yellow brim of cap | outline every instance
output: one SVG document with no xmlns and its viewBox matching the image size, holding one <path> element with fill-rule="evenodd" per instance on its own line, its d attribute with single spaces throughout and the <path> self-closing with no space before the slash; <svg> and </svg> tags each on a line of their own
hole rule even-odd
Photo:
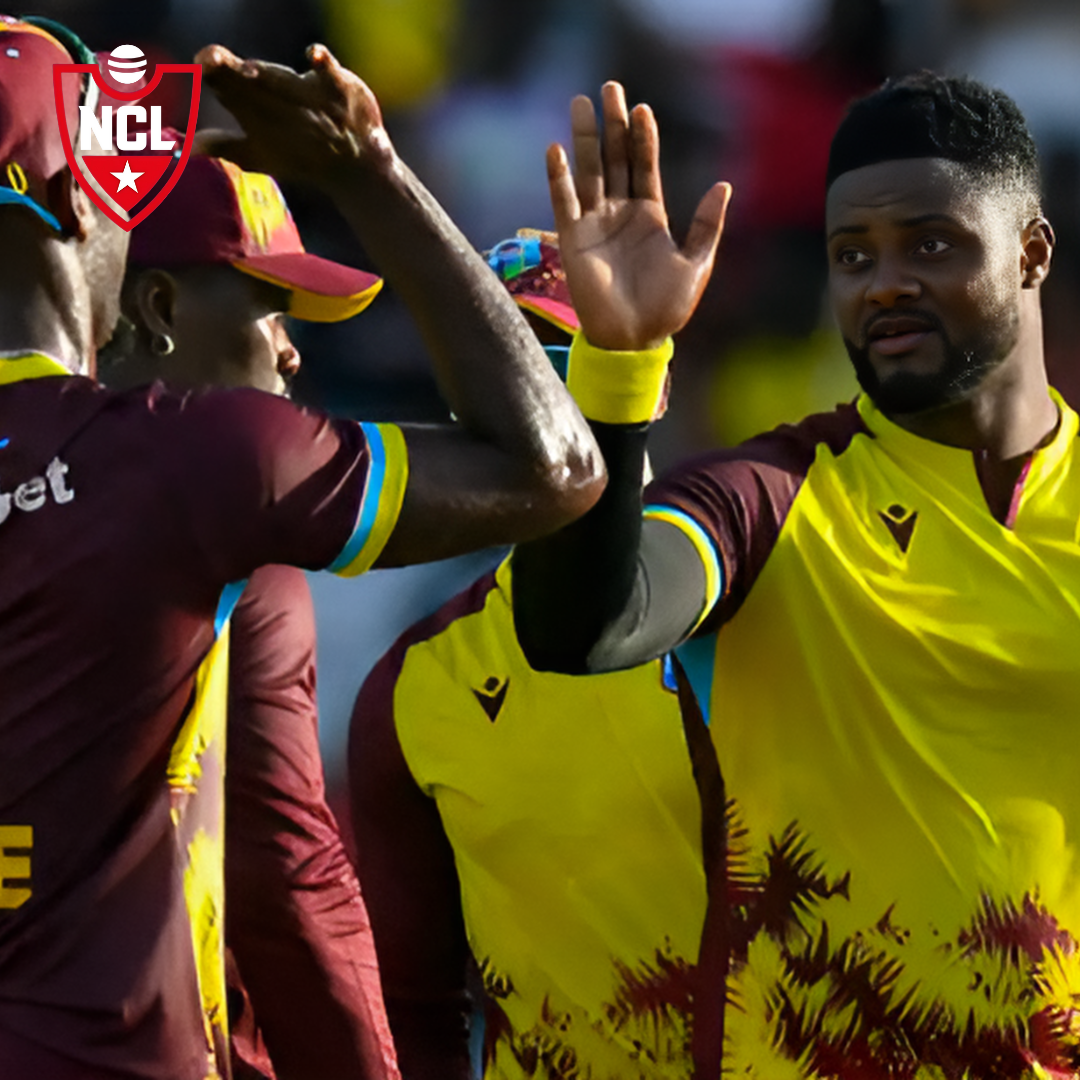
<svg viewBox="0 0 1080 1080">
<path fill-rule="evenodd" d="M 323 322 L 335 322 L 351 318 L 365 309 L 383 287 L 383 280 L 378 278 L 365 290 L 348 296 L 334 296 L 315 293 L 268 273 L 255 270 L 245 265 L 234 263 L 235 268 L 248 275 L 281 287 L 289 292 L 291 297 L 288 315 L 304 321 Z"/>
<path fill-rule="evenodd" d="M 524 294 L 514 296 L 515 301 L 521 308 L 534 314 L 559 328 L 572 336 L 581 326 L 576 314 L 570 306 L 547 298 L 539 298 Z"/>
</svg>

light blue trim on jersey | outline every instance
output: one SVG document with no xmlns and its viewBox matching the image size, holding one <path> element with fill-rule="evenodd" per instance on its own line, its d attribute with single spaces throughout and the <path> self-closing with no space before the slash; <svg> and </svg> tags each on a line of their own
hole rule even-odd
<svg viewBox="0 0 1080 1080">
<path fill-rule="evenodd" d="M 693 545 L 701 560 L 706 577 L 706 589 L 705 602 L 695 627 L 703 621 L 724 593 L 724 574 L 722 561 L 712 539 L 703 527 L 687 513 L 673 507 L 661 504 L 647 504 L 642 511 L 645 519 L 665 522 L 681 530 Z"/>
<path fill-rule="evenodd" d="M 692 638 L 684 642 L 674 650 L 682 666 L 697 700 L 707 727 L 711 721 L 711 698 L 715 664 L 715 654 L 717 646 L 717 634 L 711 633 L 698 638 Z"/>
<path fill-rule="evenodd" d="M 353 532 L 342 551 L 327 569 L 332 572 L 337 572 L 349 566 L 358 556 L 368 542 L 377 518 L 387 469 L 387 455 L 382 433 L 377 423 L 361 422 L 360 426 L 367 441 L 370 455 L 370 465 L 368 478 Z"/>
<path fill-rule="evenodd" d="M 570 347 L 558 345 L 544 345 L 544 350 L 550 362 L 564 384 L 565 384 L 568 370 Z"/>
<path fill-rule="evenodd" d="M 669 652 L 664 654 L 661 660 L 662 667 L 661 672 L 661 679 L 663 687 L 672 692 L 678 692 L 678 684 L 673 661 L 673 653 Z"/>
<path fill-rule="evenodd" d="M 220 635 L 236 607 L 244 590 L 248 583 L 248 578 L 227 584 L 222 591 L 215 617 L 214 624 L 215 639 Z"/>
<path fill-rule="evenodd" d="M 52 213 L 28 196 L 5 186 L 0 186 L 0 205 L 21 205 L 33 211 L 55 231 L 62 232 L 62 228 L 60 222 Z"/>
</svg>

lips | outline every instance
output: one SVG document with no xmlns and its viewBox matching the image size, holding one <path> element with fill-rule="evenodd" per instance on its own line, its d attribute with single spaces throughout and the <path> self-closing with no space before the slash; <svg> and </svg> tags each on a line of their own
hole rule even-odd
<svg viewBox="0 0 1080 1080">
<path fill-rule="evenodd" d="M 928 320 L 912 316 L 901 316 L 897 317 L 881 317 L 871 324 L 867 333 L 870 347 L 880 354 L 888 356 L 896 356 L 912 351 L 932 333 L 936 332 L 936 326 Z"/>
</svg>

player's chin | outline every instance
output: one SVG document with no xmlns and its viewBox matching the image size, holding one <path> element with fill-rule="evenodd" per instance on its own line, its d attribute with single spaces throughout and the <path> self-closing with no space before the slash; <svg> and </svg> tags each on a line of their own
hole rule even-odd
<svg viewBox="0 0 1080 1080">
<path fill-rule="evenodd" d="M 885 415 L 917 413 L 940 407 L 949 402 L 954 391 L 954 379 L 943 354 L 879 357 L 869 348 L 848 348 L 859 384 Z"/>
</svg>

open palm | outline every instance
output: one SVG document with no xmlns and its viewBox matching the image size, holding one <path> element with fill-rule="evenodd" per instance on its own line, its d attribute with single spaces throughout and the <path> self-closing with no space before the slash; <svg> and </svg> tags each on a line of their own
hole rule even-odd
<svg viewBox="0 0 1080 1080">
<path fill-rule="evenodd" d="M 701 199 L 685 242 L 680 248 L 671 235 L 660 182 L 658 130 L 652 110 L 641 104 L 628 114 L 622 85 L 609 81 L 602 89 L 603 131 L 601 135 L 592 102 L 583 96 L 573 99 L 571 113 L 575 170 L 571 173 L 564 148 L 552 145 L 547 158 L 549 182 L 562 259 L 575 307 L 587 339 L 598 347 L 615 350 L 633 350 L 653 347 L 683 327 L 694 311 L 711 273 L 731 187 L 718 182 Z"/>
</svg>

